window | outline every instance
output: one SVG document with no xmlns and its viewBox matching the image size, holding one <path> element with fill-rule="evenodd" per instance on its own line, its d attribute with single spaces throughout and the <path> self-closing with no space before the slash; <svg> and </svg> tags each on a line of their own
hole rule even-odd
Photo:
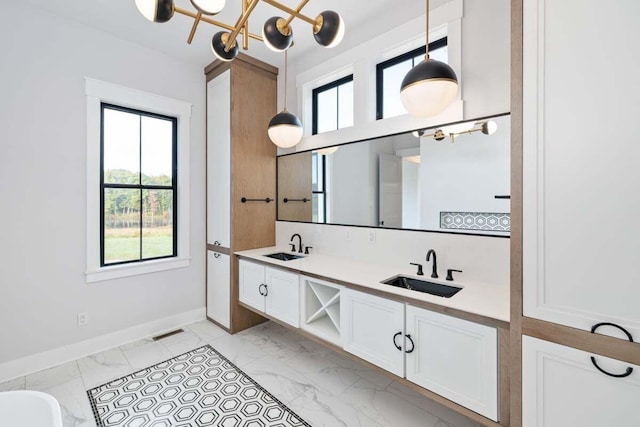
<svg viewBox="0 0 640 427">
<path fill-rule="evenodd" d="M 314 151 L 312 154 L 312 204 L 313 208 L 312 217 L 312 222 L 317 223 L 326 223 L 326 156 Z"/>
<path fill-rule="evenodd" d="M 378 64 L 376 68 L 376 89 L 377 119 L 389 118 L 398 116 L 406 113 L 400 98 L 400 90 L 402 81 L 407 73 L 416 65 L 424 59 L 425 51 L 425 46 L 419 48 Z M 430 58 L 447 63 L 448 59 L 447 42 L 447 36 L 429 44 L 429 50 Z"/>
<path fill-rule="evenodd" d="M 101 177 L 100 190 L 101 194 L 100 241 L 101 266 L 120 264 L 177 256 L 177 165 L 176 161 L 177 141 L 177 118 L 101 103 Z"/>
<path fill-rule="evenodd" d="M 189 167 L 191 112 L 192 105 L 189 103 L 85 77 L 85 90 L 87 102 L 87 246 L 87 282 L 94 282 L 185 267 L 190 265 L 190 225 L 189 218 L 190 172 Z"/>
<path fill-rule="evenodd" d="M 313 113 L 313 123 L 312 134 L 317 134 L 353 126 L 353 74 L 317 88 L 312 91 Z"/>
</svg>

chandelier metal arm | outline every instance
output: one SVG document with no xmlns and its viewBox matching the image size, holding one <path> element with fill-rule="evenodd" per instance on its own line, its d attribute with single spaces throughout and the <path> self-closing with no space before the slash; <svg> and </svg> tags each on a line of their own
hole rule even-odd
<svg viewBox="0 0 640 427">
<path fill-rule="evenodd" d="M 198 25 L 202 17 L 202 12 L 198 11 L 190 32 L 187 42 L 189 44 L 191 44 L 196 32 L 197 28 Z"/>
<path fill-rule="evenodd" d="M 243 37 L 243 50 L 248 50 L 249 47 L 248 26 L 249 25 L 248 20 L 244 24 L 242 33 Z M 242 9 L 242 13 L 244 14 L 246 13 L 249 6 L 249 4 L 250 0 L 241 0 L 243 8 Z"/>
<path fill-rule="evenodd" d="M 306 5 L 309 1 L 310 0 L 302 0 L 295 10 L 298 13 L 302 12 L 301 11 Z M 286 20 L 284 26 L 287 27 L 288 27 L 295 17 L 295 15 L 291 14 L 290 15 Z"/>
<path fill-rule="evenodd" d="M 225 45 L 225 52 L 229 52 L 233 47 L 235 43 L 235 40 L 247 21 L 250 15 L 257 5 L 260 0 L 252 0 L 246 9 L 242 14 L 237 21 L 235 26 L 228 39 L 229 43 Z"/>
<path fill-rule="evenodd" d="M 298 10 L 290 8 L 275 0 L 262 0 L 266 3 L 287 13 L 292 16 L 288 19 L 298 18 L 312 25 L 316 26 L 316 20 L 300 13 Z M 303 2 L 302 7 L 307 3 Z"/>
<path fill-rule="evenodd" d="M 225 29 L 229 31 L 233 31 L 234 27 L 230 25 L 211 19 L 205 16 L 200 17 L 200 21 Z M 197 19 L 197 13 L 192 12 L 188 10 L 175 6 L 175 12 L 194 19 Z M 263 38 L 259 35 L 254 34 L 252 33 L 248 33 L 249 37 L 259 41 L 263 41 Z"/>
</svg>

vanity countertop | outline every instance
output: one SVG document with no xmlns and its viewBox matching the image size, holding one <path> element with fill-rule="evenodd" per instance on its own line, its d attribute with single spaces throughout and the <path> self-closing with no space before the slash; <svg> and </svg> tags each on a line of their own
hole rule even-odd
<svg viewBox="0 0 640 427">
<path fill-rule="evenodd" d="M 439 272 L 442 278 L 432 279 L 429 274 L 430 266 L 425 264 L 425 276 L 417 276 L 415 267 L 410 265 L 401 268 L 369 263 L 361 261 L 321 254 L 304 255 L 303 258 L 287 261 L 282 261 L 264 256 L 275 252 L 287 252 L 298 255 L 280 247 L 269 247 L 235 252 L 235 254 L 243 258 L 286 269 L 302 274 L 309 274 L 329 281 L 333 280 L 340 283 L 368 289 L 393 296 L 401 297 L 410 304 L 414 300 L 508 323 L 510 316 L 510 299 L 508 286 L 501 286 L 462 279 L 451 282 L 445 281 L 443 272 Z M 464 288 L 451 298 L 444 298 L 429 294 L 379 283 L 398 274 L 447 285 Z"/>
</svg>

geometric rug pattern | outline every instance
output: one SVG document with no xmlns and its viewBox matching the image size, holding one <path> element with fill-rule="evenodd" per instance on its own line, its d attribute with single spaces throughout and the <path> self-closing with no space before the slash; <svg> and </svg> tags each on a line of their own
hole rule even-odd
<svg viewBox="0 0 640 427">
<path fill-rule="evenodd" d="M 192 427 L 210 426 L 233 427 L 278 427 L 311 426 L 209 345 L 206 345 L 166 361 L 94 388 L 87 392 L 98 427 Z"/>
<path fill-rule="evenodd" d="M 447 229 L 470 230 L 492 231 L 509 232 L 511 223 L 510 220 L 510 213 L 493 213 L 471 212 L 440 212 L 440 229 Z"/>
</svg>

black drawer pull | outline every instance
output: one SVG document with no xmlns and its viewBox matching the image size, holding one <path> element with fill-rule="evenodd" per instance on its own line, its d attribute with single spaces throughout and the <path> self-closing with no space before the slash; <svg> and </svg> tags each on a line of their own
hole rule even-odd
<svg viewBox="0 0 640 427">
<path fill-rule="evenodd" d="M 398 336 L 402 335 L 402 332 L 397 332 L 393 337 L 393 343 L 396 348 L 401 351 L 402 351 L 402 347 L 397 344 L 396 339 Z"/>
<path fill-rule="evenodd" d="M 410 334 L 406 334 L 408 335 L 405 335 L 407 339 L 411 342 L 411 348 L 412 349 L 404 351 L 408 354 L 411 353 L 415 350 L 415 344 Z"/>
<path fill-rule="evenodd" d="M 596 368 L 597 370 L 606 375 L 616 378 L 623 378 L 627 377 L 632 374 L 634 369 L 632 367 L 628 367 L 624 373 L 620 374 L 613 374 L 608 372 L 604 370 L 598 365 L 594 356 L 590 357 L 592 363 Z M 603 322 L 595 325 L 591 328 L 591 333 L 595 333 L 596 330 L 601 326 L 611 326 L 620 329 L 627 337 L 630 342 L 634 342 L 631 334 L 625 329 L 619 325 L 608 322 Z"/>
<path fill-rule="evenodd" d="M 267 296 L 268 292 L 268 289 L 266 285 L 264 284 L 260 284 L 259 287 L 259 291 L 260 295 L 265 296 Z M 262 289 L 262 288 L 264 287 L 264 293 Z"/>
</svg>

